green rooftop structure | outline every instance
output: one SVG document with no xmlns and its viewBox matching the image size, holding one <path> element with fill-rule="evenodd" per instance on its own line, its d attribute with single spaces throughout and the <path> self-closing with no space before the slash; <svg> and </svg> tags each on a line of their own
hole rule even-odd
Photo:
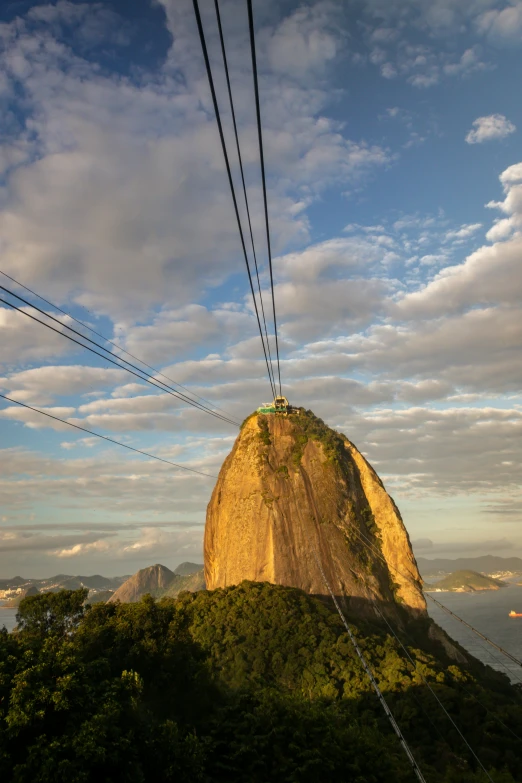
<svg viewBox="0 0 522 783">
<path fill-rule="evenodd" d="M 289 403 L 286 397 L 282 396 L 277 396 L 272 403 L 263 403 L 257 410 L 258 413 L 267 414 L 274 414 L 279 413 L 281 414 L 298 413 L 300 409 L 294 409 Z"/>
</svg>

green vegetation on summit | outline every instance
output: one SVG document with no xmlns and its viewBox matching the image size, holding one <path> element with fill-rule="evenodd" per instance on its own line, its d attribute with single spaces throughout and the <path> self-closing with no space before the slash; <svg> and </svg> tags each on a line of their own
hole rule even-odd
<svg viewBox="0 0 522 783">
<path fill-rule="evenodd" d="M 178 599 L 146 597 L 137 603 L 84 606 L 85 590 L 33 596 L 21 602 L 18 633 L 0 633 L 0 779 L 17 783 L 93 783 L 115 781 L 126 783 L 323 783 L 409 783 L 414 780 L 411 768 L 377 701 L 337 614 L 325 603 L 291 587 L 247 582 L 235 587 L 182 595 Z M 503 676 L 471 660 L 464 670 L 448 659 L 439 643 L 428 642 L 429 618 L 409 627 L 411 664 L 395 640 L 376 627 L 358 620 L 352 628 L 429 783 L 484 783 L 473 758 L 424 685 L 428 680 L 497 783 L 521 783 L 519 740 L 504 729 L 507 724 L 515 735 L 522 735 L 522 697 Z"/>
<path fill-rule="evenodd" d="M 436 582 L 425 586 L 427 590 L 435 590 L 461 592 L 472 592 L 486 590 L 497 590 L 506 586 L 506 583 L 499 579 L 492 578 L 478 572 L 470 570 L 459 570 Z"/>
</svg>

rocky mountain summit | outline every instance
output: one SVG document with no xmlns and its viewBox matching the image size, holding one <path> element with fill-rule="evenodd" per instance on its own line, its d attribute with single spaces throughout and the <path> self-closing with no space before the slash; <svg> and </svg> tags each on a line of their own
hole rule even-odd
<svg viewBox="0 0 522 783">
<path fill-rule="evenodd" d="M 174 574 L 171 570 L 164 566 L 159 564 L 155 564 L 139 571 L 124 582 L 110 598 L 109 602 L 119 601 L 125 603 L 138 601 L 142 595 L 149 593 L 155 596 L 162 592 L 171 583 L 174 578 Z"/>
<path fill-rule="evenodd" d="M 424 615 L 426 610 L 420 578 L 408 535 L 398 510 L 373 468 L 349 439 L 329 428 L 311 412 L 300 409 L 299 413 L 285 416 L 254 413 L 245 422 L 231 452 L 223 464 L 207 510 L 204 547 L 205 577 L 207 589 L 230 586 L 248 580 L 293 586 L 315 595 L 327 595 L 319 563 L 333 591 L 344 599 L 350 609 L 367 613 L 374 601 L 386 610 L 396 610 L 398 603 L 412 615 Z"/>
<path fill-rule="evenodd" d="M 109 598 L 108 602 L 134 603 L 140 600 L 142 596 L 149 594 L 157 598 L 165 596 L 176 597 L 182 591 L 194 592 L 205 588 L 202 565 L 185 562 L 181 564 L 173 571 L 160 564 L 156 564 L 140 570 L 125 581 L 117 591 Z"/>
</svg>

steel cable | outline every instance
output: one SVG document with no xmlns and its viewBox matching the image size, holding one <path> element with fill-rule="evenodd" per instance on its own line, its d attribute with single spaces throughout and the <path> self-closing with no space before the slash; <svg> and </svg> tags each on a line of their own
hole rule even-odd
<svg viewBox="0 0 522 783">
<path fill-rule="evenodd" d="M 364 669 L 391 725 L 398 738 L 409 761 L 418 779 L 422 783 L 426 783 L 425 779 L 422 772 L 387 703 L 369 666 L 350 628 L 326 577 L 321 563 L 314 546 L 311 545 L 314 558 L 321 574 L 324 583 L 334 603 L 336 609 Z"/>
<path fill-rule="evenodd" d="M 274 372 L 268 334 L 263 300 L 256 254 L 248 199 L 238 132 L 233 98 L 229 74 L 228 63 L 219 7 L 219 0 L 214 0 L 216 14 L 224 67 L 233 125 L 243 191 L 252 249 L 262 314 L 267 347 L 271 371 L 271 375 L 272 383 L 275 389 Z"/>
<path fill-rule="evenodd" d="M 210 405 L 215 410 L 219 411 L 229 417 L 232 415 L 228 412 L 218 407 L 208 400 L 202 397 L 145 362 L 145 361 L 126 350 L 120 345 L 110 339 L 87 324 L 48 300 L 30 288 L 1 270 L 0 274 L 7 278 L 40 300 L 69 318 L 93 334 L 99 337 L 123 353 L 139 362 L 149 369 L 153 371 L 154 377 L 158 375 L 164 378 L 190 394 L 195 398 Z"/>
<path fill-rule="evenodd" d="M 128 362 L 79 332 L 12 292 L 8 291 L 9 294 L 15 297 L 65 328 L 66 328 L 110 355 L 105 355 L 45 322 L 39 319 L 5 299 L 0 297 L 0 301 L 27 317 L 51 330 L 123 370 L 167 393 L 183 402 L 188 403 L 197 410 L 207 413 L 234 426 L 239 426 L 237 422 L 231 420 L 200 404 L 183 394 L 172 389 L 161 381 L 156 381 L 152 375 Z M 119 362 L 123 362 L 129 366 L 124 366 Z M 2 290 L 7 291 L 4 287 L 0 286 Z M 128 368 L 133 367 L 137 372 Z"/>
<path fill-rule="evenodd" d="M 45 411 L 33 407 L 0 393 L 0 397 L 10 402 L 59 422 L 66 425 L 104 440 L 145 456 L 162 462 L 177 468 L 204 476 L 213 479 L 217 479 L 217 477 L 170 461 L 158 456 L 133 447 L 76 424 L 67 421 Z"/>
<path fill-rule="evenodd" d="M 253 16 L 252 0 L 247 0 L 251 52 L 254 86 L 259 149 L 263 196 L 268 258 L 269 264 L 274 326 L 279 385 L 279 391 L 282 395 L 280 364 L 276 313 L 273 274 L 272 255 L 268 211 L 266 182 L 262 130 L 259 93 L 255 39 L 254 21 Z"/>
<path fill-rule="evenodd" d="M 193 4 L 208 80 L 217 124 L 232 198 L 245 262 L 246 266 L 260 335 L 261 339 L 270 383 L 274 397 L 276 396 L 276 390 L 272 382 L 267 352 L 265 345 L 254 289 L 243 232 L 227 150 L 212 73 L 199 7 L 198 0 L 193 0 Z"/>
<path fill-rule="evenodd" d="M 426 593 L 425 595 L 437 604 L 448 613 L 468 627 L 477 635 L 489 644 L 494 647 L 519 666 L 522 666 L 522 662 L 510 653 L 501 647 L 461 618 L 435 599 L 430 595 Z M 408 580 L 412 577 L 407 577 L 396 568 L 388 564 L 382 553 L 377 550 L 373 546 L 368 540 L 364 541 L 360 533 L 354 530 L 352 531 L 358 536 L 362 543 L 368 547 L 375 554 L 392 570 L 404 579 Z"/>
</svg>

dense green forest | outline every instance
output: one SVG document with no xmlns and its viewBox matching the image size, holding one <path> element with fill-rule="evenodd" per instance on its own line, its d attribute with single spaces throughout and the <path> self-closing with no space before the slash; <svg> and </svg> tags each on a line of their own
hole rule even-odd
<svg viewBox="0 0 522 783">
<path fill-rule="evenodd" d="M 84 605 L 85 590 L 26 597 L 19 608 L 19 632 L 0 634 L 0 779 L 15 783 L 82 783 L 86 782 L 163 783 L 246 783 L 413 782 L 416 778 L 370 686 L 336 612 L 328 605 L 293 588 L 247 582 L 236 587 L 156 600 L 148 596 L 137 604 Z M 429 783 L 482 783 L 488 779 L 422 680 L 428 680 L 496 783 L 522 782 L 522 694 L 502 676 L 476 662 L 463 669 L 447 660 L 436 642 L 427 644 L 427 620 L 408 627 L 411 664 L 395 640 L 378 627 L 358 622 L 352 628 Z"/>
</svg>

